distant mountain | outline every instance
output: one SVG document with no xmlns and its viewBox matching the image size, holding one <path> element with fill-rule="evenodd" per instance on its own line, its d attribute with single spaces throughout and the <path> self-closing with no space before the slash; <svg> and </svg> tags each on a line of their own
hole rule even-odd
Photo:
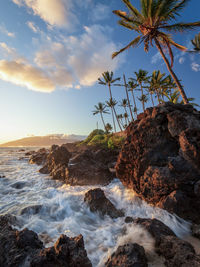
<svg viewBox="0 0 200 267">
<path fill-rule="evenodd" d="M 2 144 L 0 144 L 0 147 L 16 147 L 20 146 L 27 147 L 39 147 L 50 146 L 54 144 L 57 145 L 61 145 L 67 143 L 71 143 L 84 140 L 86 137 L 87 136 L 77 135 L 69 135 L 55 134 L 57 135 L 39 136 L 35 136 L 23 138 L 18 140 L 12 141 Z"/>
</svg>

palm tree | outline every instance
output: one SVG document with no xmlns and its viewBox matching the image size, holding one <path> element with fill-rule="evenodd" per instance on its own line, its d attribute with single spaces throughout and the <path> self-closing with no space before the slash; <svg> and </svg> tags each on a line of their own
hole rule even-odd
<svg viewBox="0 0 200 267">
<path fill-rule="evenodd" d="M 128 115 L 125 111 L 123 118 L 124 116 L 125 122 L 124 127 L 125 129 L 128 125 L 129 122 L 130 124 L 128 117 Z"/>
<path fill-rule="evenodd" d="M 199 35 L 198 33 L 192 41 L 191 41 L 194 47 L 194 51 L 191 52 L 198 52 L 199 54 L 200 50 L 200 32 Z"/>
<path fill-rule="evenodd" d="M 109 89 L 109 91 L 111 102 L 112 100 L 112 98 L 111 85 L 115 83 L 115 82 L 120 80 L 120 78 L 119 77 L 114 79 L 113 76 L 113 72 L 105 71 L 107 72 L 102 73 L 102 78 L 98 78 L 99 84 L 103 85 L 107 85 Z M 114 118 L 114 114 L 112 113 L 116 113 L 114 106 L 111 107 L 112 117 Z M 115 122 L 113 119 L 113 123 L 115 132 L 116 132 L 116 127 Z"/>
<path fill-rule="evenodd" d="M 189 0 L 140 0 L 141 6 L 141 13 L 137 8 L 133 6 L 129 0 L 122 0 L 126 6 L 129 10 L 129 15 L 125 12 L 118 10 L 113 11 L 113 13 L 120 17 L 119 24 L 124 27 L 128 28 L 129 30 L 136 31 L 139 35 L 126 46 L 117 52 L 113 53 L 112 58 L 116 57 L 119 54 L 131 47 L 135 47 L 143 42 L 145 52 L 149 52 L 149 45 L 153 46 L 155 44 L 162 57 L 166 64 L 168 69 L 176 84 L 179 90 L 185 104 L 188 103 L 188 100 L 184 90 L 179 80 L 173 70 L 173 56 L 172 47 L 175 47 L 180 50 L 184 51 L 188 50 L 185 47 L 175 42 L 172 38 L 170 34 L 165 32 L 182 32 L 200 27 L 200 21 L 191 23 L 178 23 L 170 24 L 171 21 L 175 20 L 181 10 L 185 7 Z M 163 50 L 163 49 L 167 48 L 171 59 L 171 65 L 170 63 Z"/>
<path fill-rule="evenodd" d="M 105 126 L 106 133 L 109 134 L 112 130 L 113 129 L 111 125 L 112 124 L 107 123 Z"/>
<path fill-rule="evenodd" d="M 126 108 L 128 107 L 128 103 L 127 99 L 122 99 L 121 103 L 120 101 L 120 106 L 124 108 L 125 112 L 127 115 L 128 122 L 130 123 L 128 116 L 128 113 Z"/>
<path fill-rule="evenodd" d="M 130 112 L 130 116 L 131 114 L 132 121 L 134 121 L 133 115 L 131 107 L 130 100 L 128 92 L 128 84 L 126 83 L 126 79 L 125 74 L 123 74 L 124 84 L 125 89 L 126 93 L 127 101 L 128 101 L 128 105 Z"/>
<path fill-rule="evenodd" d="M 99 102 L 98 104 L 94 106 L 95 108 L 94 112 L 93 110 L 93 115 L 100 114 L 102 122 L 103 122 L 104 128 L 106 131 L 106 126 L 103 118 L 103 114 L 109 114 L 108 110 L 106 109 L 106 105 L 103 103 Z"/>
<path fill-rule="evenodd" d="M 148 102 L 148 100 L 147 96 L 143 94 L 141 97 L 138 97 L 138 100 L 142 102 L 142 105 L 145 105 L 143 104 Z M 144 111 L 144 110 L 143 109 L 143 111 Z"/>
<path fill-rule="evenodd" d="M 138 84 L 131 80 L 128 82 L 128 87 L 130 92 L 131 90 L 134 106 L 134 112 L 137 118 L 137 109 L 136 102 L 134 94 L 133 90 L 134 92 L 138 86 Z"/>
<path fill-rule="evenodd" d="M 113 123 L 115 131 L 116 133 L 115 121 L 115 117 L 118 123 L 118 125 L 121 131 L 122 131 L 122 130 L 121 126 L 117 117 L 117 112 L 116 114 L 115 106 L 117 105 L 117 101 L 115 99 L 111 98 L 110 97 L 109 101 L 106 101 L 107 106 L 112 110 L 112 115 Z"/>
<path fill-rule="evenodd" d="M 124 127 L 123 123 L 122 119 L 123 121 L 123 116 L 124 115 L 120 114 L 116 116 L 118 117 L 117 118 L 120 123 L 120 126 L 121 124 L 123 128 Z"/>
<path fill-rule="evenodd" d="M 147 83 L 149 79 L 149 77 L 147 77 L 148 72 L 144 70 L 140 69 L 138 70 L 140 71 L 136 72 L 135 71 L 136 79 L 131 78 L 131 80 L 136 82 L 140 85 L 141 95 L 141 99 L 145 99 L 145 97 L 143 97 L 144 93 L 143 87 L 143 83 Z M 142 101 L 143 111 L 145 111 L 145 103 L 146 102 Z"/>
</svg>

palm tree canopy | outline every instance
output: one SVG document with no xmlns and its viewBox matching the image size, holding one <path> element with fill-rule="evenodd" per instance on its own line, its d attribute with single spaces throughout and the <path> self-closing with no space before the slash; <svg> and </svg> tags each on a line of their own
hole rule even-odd
<svg viewBox="0 0 200 267">
<path fill-rule="evenodd" d="M 116 104 L 117 106 L 117 101 L 116 100 L 112 98 L 113 99 L 109 99 L 109 101 L 106 101 L 107 107 L 111 107 L 111 108 L 115 106 Z"/>
<path fill-rule="evenodd" d="M 109 114 L 108 110 L 106 108 L 107 106 L 103 103 L 99 102 L 98 104 L 94 106 L 95 108 L 94 112 L 93 110 L 93 115 L 95 115 L 100 113 L 103 114 L 101 113 L 108 114 Z"/>
<path fill-rule="evenodd" d="M 153 46 L 153 42 L 159 42 L 162 46 L 167 48 L 171 59 L 171 65 L 173 65 L 173 55 L 171 47 L 173 46 L 181 50 L 185 51 L 187 48 L 179 44 L 174 41 L 169 33 L 170 32 L 182 32 L 195 29 L 200 26 L 200 21 L 196 22 L 188 23 L 184 23 L 182 22 L 176 23 L 177 17 L 179 16 L 179 12 L 185 7 L 190 0 L 140 0 L 141 9 L 140 11 L 135 7 L 131 3 L 129 0 L 122 0 L 124 4 L 125 4 L 129 11 L 128 13 L 120 10 L 114 10 L 113 13 L 120 17 L 119 23 L 120 25 L 138 33 L 139 35 L 126 46 L 117 52 L 113 53 L 112 58 L 116 57 L 116 56 L 129 48 L 134 47 L 144 42 L 144 49 L 147 53 L 149 50 L 149 45 Z"/>
<path fill-rule="evenodd" d="M 129 78 L 130 81 L 128 83 L 128 87 L 129 91 L 132 91 L 137 90 L 136 87 L 137 89 L 138 85 L 135 81 L 134 83 L 134 79 L 133 81 L 132 78 Z"/>
<path fill-rule="evenodd" d="M 114 79 L 113 76 L 113 72 L 105 71 L 107 72 L 102 73 L 102 78 L 98 78 L 98 83 L 104 85 L 111 85 L 111 84 L 115 83 L 115 82 L 120 80 L 120 77 Z"/>
<path fill-rule="evenodd" d="M 136 76 L 136 79 L 132 78 L 130 78 L 131 81 L 135 81 L 139 83 L 140 84 L 142 84 L 144 82 L 148 82 L 149 78 L 147 75 L 148 75 L 148 72 L 144 70 L 140 69 L 139 70 L 138 72 L 134 72 Z"/>
<path fill-rule="evenodd" d="M 200 52 L 200 32 L 199 35 L 198 33 L 192 41 L 191 41 L 194 47 L 194 51 L 196 52 Z"/>
<path fill-rule="evenodd" d="M 121 103 L 120 101 L 120 106 L 125 107 L 129 106 L 128 105 L 128 103 L 127 99 L 122 99 Z"/>
</svg>

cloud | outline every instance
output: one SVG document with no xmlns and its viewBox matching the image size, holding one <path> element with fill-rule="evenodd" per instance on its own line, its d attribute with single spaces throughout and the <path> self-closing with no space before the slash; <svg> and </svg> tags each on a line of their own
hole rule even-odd
<svg viewBox="0 0 200 267">
<path fill-rule="evenodd" d="M 99 3 L 93 8 L 92 15 L 92 19 L 95 21 L 105 20 L 107 17 L 108 19 L 108 17 L 111 12 L 109 6 Z"/>
<path fill-rule="evenodd" d="M 35 22 L 29 21 L 26 23 L 29 28 L 35 33 L 38 33 L 40 31 L 38 27 L 33 23 Z"/>
<path fill-rule="evenodd" d="M 11 82 L 17 85 L 24 86 L 30 89 L 35 91 L 46 92 L 52 92 L 55 88 L 55 86 L 49 77 L 39 69 L 34 67 L 33 66 L 22 63 L 21 62 L 13 61 L 0 60 L 0 78 L 5 81 Z"/>
<path fill-rule="evenodd" d="M 191 65 L 192 70 L 196 72 L 199 72 L 200 70 L 200 64 L 196 63 L 197 62 L 192 62 Z"/>
<path fill-rule="evenodd" d="M 9 37 L 13 37 L 11 38 L 15 37 L 15 33 L 11 32 L 8 31 L 4 25 L 0 25 L 0 32 L 8 36 Z"/>
<path fill-rule="evenodd" d="M 72 24 L 70 23 L 72 16 L 73 15 L 69 12 L 69 8 L 71 8 L 71 0 L 64 0 L 66 1 L 60 0 L 12 0 L 13 2 L 19 6 L 25 6 L 32 10 L 35 16 L 36 15 L 37 15 L 42 19 L 49 24 L 53 26 L 60 26 L 62 27 L 67 25 L 68 24 Z"/>
<path fill-rule="evenodd" d="M 152 64 L 156 64 L 157 63 L 161 60 L 162 60 L 162 57 L 160 53 L 158 51 L 153 57 L 152 55 L 151 62 Z"/>
<path fill-rule="evenodd" d="M 185 58 L 184 57 L 180 57 L 179 59 L 179 63 L 182 64 L 185 62 Z"/>
</svg>

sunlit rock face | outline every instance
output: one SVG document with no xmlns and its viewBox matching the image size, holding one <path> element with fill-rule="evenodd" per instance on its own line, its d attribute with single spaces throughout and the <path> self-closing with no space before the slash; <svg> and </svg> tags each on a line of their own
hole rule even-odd
<svg viewBox="0 0 200 267">
<path fill-rule="evenodd" d="M 183 218 L 192 221 L 196 223 L 200 223 L 200 199 L 199 194 L 200 172 L 200 113 L 190 105 L 184 105 L 178 104 L 166 103 L 153 108 L 149 108 L 143 113 L 139 115 L 137 120 L 130 124 L 127 129 L 127 138 L 118 158 L 116 166 L 117 175 L 125 186 L 134 190 L 140 196 L 148 202 L 158 206 L 178 215 Z"/>
</svg>

